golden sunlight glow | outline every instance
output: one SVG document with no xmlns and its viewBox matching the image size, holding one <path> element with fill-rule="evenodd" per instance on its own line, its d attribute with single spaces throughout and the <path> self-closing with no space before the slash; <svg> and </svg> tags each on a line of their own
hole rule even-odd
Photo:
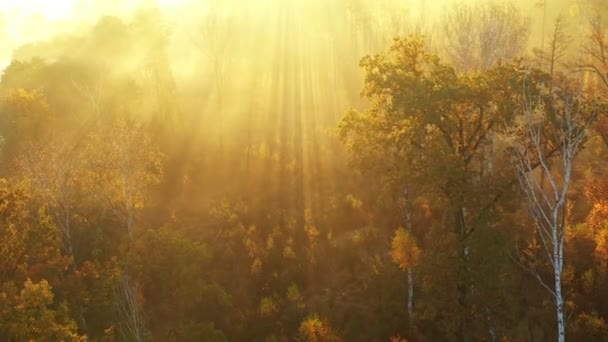
<svg viewBox="0 0 608 342">
<path fill-rule="evenodd" d="M 74 5 L 77 0 L 57 0 L 53 1 L 43 0 L 2 0 L 0 3 L 0 11 L 4 12 L 13 13 L 20 15 L 27 15 L 40 14 L 50 20 L 66 19 L 71 17 Z"/>
<path fill-rule="evenodd" d="M 557 305 L 558 326 L 565 332 L 564 312 L 573 310 L 571 340 L 599 340 L 608 334 L 608 295 L 603 285 L 608 277 L 608 127 L 608 67 L 603 53 L 608 45 L 608 32 L 595 17 L 595 0 L 0 0 L 0 342 L 21 340 L 320 341 L 520 340 L 531 334 L 552 339 L 555 313 L 545 303 L 550 296 Z"/>
</svg>

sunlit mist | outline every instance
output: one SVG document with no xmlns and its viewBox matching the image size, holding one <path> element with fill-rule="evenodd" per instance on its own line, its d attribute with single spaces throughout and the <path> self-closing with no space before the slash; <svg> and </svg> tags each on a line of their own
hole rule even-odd
<svg viewBox="0 0 608 342">
<path fill-rule="evenodd" d="M 331 342 L 354 341 L 602 341 L 608 334 L 608 54 L 608 4 L 595 0 L 0 0 L 0 341 L 204 341 Z"/>
</svg>

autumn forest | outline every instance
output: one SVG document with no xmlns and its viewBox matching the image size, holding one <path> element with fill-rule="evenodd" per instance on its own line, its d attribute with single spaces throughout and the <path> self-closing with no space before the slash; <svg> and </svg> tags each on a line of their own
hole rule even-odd
<svg viewBox="0 0 608 342">
<path fill-rule="evenodd" d="M 221 341 L 300 342 L 376 341 L 393 342 L 442 341 L 608 341 L 608 5 L 600 0 L 489 1 L 419 0 L 128 0 L 65 0 L 37 12 L 33 0 L 0 9 L 0 323 L 0 341 Z"/>
</svg>

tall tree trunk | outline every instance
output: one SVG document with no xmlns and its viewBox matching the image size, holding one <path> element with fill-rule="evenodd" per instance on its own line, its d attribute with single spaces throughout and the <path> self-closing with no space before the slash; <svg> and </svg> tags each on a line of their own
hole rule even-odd
<svg viewBox="0 0 608 342">
<path fill-rule="evenodd" d="M 554 273 L 555 277 L 556 297 L 555 299 L 556 303 L 557 329 L 558 327 L 558 339 L 557 337 L 558 342 L 565 342 L 565 323 L 564 304 L 564 300 L 562 294 L 561 273 L 557 273 L 557 269 Z"/>
<path fill-rule="evenodd" d="M 492 342 L 496 342 L 497 340 L 496 327 L 493 321 L 492 313 L 489 307 L 487 306 L 485 307 L 487 322 L 488 320 L 488 332 L 490 336 L 490 341 Z"/>
<path fill-rule="evenodd" d="M 562 289 L 562 279 L 564 260 L 564 248 L 567 223 L 567 197 L 572 174 L 574 159 L 584 146 L 588 136 L 587 132 L 601 111 L 593 109 L 589 110 L 584 103 L 571 100 L 581 94 L 576 90 L 566 95 L 550 92 L 546 94 L 554 103 L 554 107 L 560 109 L 553 115 L 561 121 L 556 124 L 552 121 L 535 120 L 534 111 L 540 108 L 544 110 L 544 103 L 539 101 L 528 103 L 522 112 L 525 123 L 523 127 L 525 136 L 532 143 L 531 147 L 521 144 L 514 145 L 516 156 L 515 165 L 520 186 L 528 200 L 529 209 L 538 235 L 553 271 L 553 285 L 546 283 L 537 269 L 533 265 L 526 268 L 554 298 L 557 323 L 557 342 L 564 342 L 566 327 L 564 307 L 565 298 Z M 543 126 L 548 124 L 552 126 L 560 144 L 558 158 L 550 158 L 545 155 L 546 149 Z M 558 164 L 561 168 L 551 167 Z M 582 113 L 590 116 L 581 116 Z M 547 183 L 546 188 L 543 183 Z"/>
<path fill-rule="evenodd" d="M 408 298 L 407 305 L 408 317 L 411 325 L 413 324 L 414 318 L 414 272 L 412 267 L 407 269 L 408 285 Z M 411 207 L 409 192 L 407 188 L 404 190 L 405 200 L 405 222 L 408 233 L 412 236 Z"/>
<path fill-rule="evenodd" d="M 458 301 L 461 309 L 460 326 L 460 333 L 462 340 L 466 342 L 470 340 L 469 335 L 470 324 L 469 309 L 469 281 L 468 277 L 469 273 L 468 266 L 468 248 L 465 239 L 466 229 L 465 222 L 466 210 L 463 206 L 459 206 L 456 211 L 456 216 L 455 214 L 457 232 L 461 238 L 460 247 L 460 255 L 461 259 L 460 272 L 457 287 L 459 295 Z"/>
<path fill-rule="evenodd" d="M 410 324 L 413 324 L 414 318 L 414 311 L 413 313 L 414 308 L 413 304 L 414 296 L 414 289 L 413 285 L 414 281 L 414 272 L 412 268 L 410 267 L 407 272 L 408 282 L 408 304 L 407 302 L 408 315 L 410 322 Z"/>
<path fill-rule="evenodd" d="M 555 299 L 558 336 L 558 342 L 565 342 L 565 329 L 564 300 L 562 292 L 562 283 L 563 261 L 563 238 L 559 237 L 557 233 L 557 229 L 554 229 L 552 237 L 554 241 L 553 258 L 555 265 L 554 272 Z M 557 215 L 554 216 L 557 220 Z"/>
</svg>

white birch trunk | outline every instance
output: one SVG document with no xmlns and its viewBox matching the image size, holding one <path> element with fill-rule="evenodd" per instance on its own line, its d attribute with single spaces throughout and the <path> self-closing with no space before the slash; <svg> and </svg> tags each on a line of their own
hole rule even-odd
<svg viewBox="0 0 608 342">
<path fill-rule="evenodd" d="M 414 304 L 413 306 L 414 298 L 414 274 L 413 267 L 409 267 L 407 271 L 408 283 L 408 298 L 407 305 L 408 317 L 411 324 L 414 319 Z M 405 218 L 406 228 L 411 237 L 412 235 L 411 208 L 408 189 L 407 188 L 404 190 L 405 200 Z"/>
<path fill-rule="evenodd" d="M 408 302 L 407 304 L 408 314 L 410 321 L 411 322 L 412 322 L 414 318 L 414 314 L 413 310 L 414 310 L 413 304 L 414 292 L 413 281 L 414 283 L 414 273 L 411 267 L 410 267 L 407 272 L 408 280 Z"/>
<path fill-rule="evenodd" d="M 558 335 L 558 342 L 565 342 L 565 332 L 566 326 L 564 310 L 564 300 L 562 292 L 562 283 L 563 261 L 563 238 L 561 242 L 556 238 L 556 244 L 558 247 L 554 253 L 554 259 L 556 262 L 556 266 L 554 270 L 555 301 L 556 307 L 556 312 Z"/>
<path fill-rule="evenodd" d="M 523 121 L 520 127 L 523 133 L 524 143 L 520 141 L 513 144 L 515 155 L 515 163 L 521 188 L 528 200 L 530 213 L 535 225 L 536 231 L 553 272 L 553 282 L 552 286 L 543 279 L 540 272 L 533 266 L 525 267 L 553 297 L 555 305 L 557 324 L 557 342 L 564 342 L 566 337 L 566 324 L 564 308 L 565 298 L 562 287 L 567 208 L 567 195 L 575 157 L 582 148 L 586 138 L 586 133 L 598 114 L 600 110 L 587 107 L 581 94 L 575 91 L 564 94 L 554 94 L 551 90 L 531 100 L 526 91 L 527 83 L 524 83 L 524 106 L 522 110 Z M 557 145 L 552 158 L 547 155 L 548 138 L 544 127 L 549 125 L 553 125 L 553 143 Z M 546 113 L 542 102 L 547 98 L 555 104 L 554 122 L 545 120 Z"/>
<path fill-rule="evenodd" d="M 496 330 L 493 320 L 492 314 L 490 309 L 486 305 L 485 309 L 486 313 L 486 318 L 488 322 L 488 332 L 490 336 L 490 341 L 495 342 L 497 341 L 497 337 Z"/>
</svg>

